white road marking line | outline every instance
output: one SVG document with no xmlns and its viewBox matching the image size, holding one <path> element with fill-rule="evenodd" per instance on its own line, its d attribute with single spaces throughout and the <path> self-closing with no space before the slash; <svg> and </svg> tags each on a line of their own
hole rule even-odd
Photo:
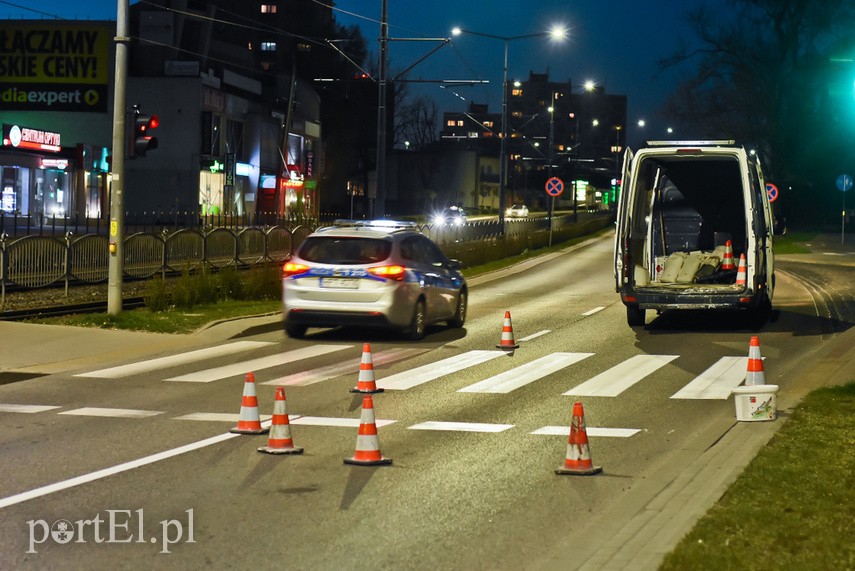
<svg viewBox="0 0 855 571">
<path fill-rule="evenodd" d="M 514 427 L 514 425 L 506 424 L 494 424 L 478 423 L 456 422 L 429 421 L 410 426 L 407 428 L 414 430 L 460 431 L 467 432 L 481 432 L 496 433 L 504 431 Z"/>
<path fill-rule="evenodd" d="M 457 392 L 482 393 L 508 393 L 527 384 L 560 370 L 593 355 L 593 353 L 563 353 L 559 352 L 550 354 L 492 377 L 458 390 Z"/>
<path fill-rule="evenodd" d="M 529 335 L 518 340 L 518 341 L 522 342 L 530 340 L 541 336 L 547 334 L 551 332 L 551 330 L 543 330 L 530 335 Z"/>
<path fill-rule="evenodd" d="M 59 408 L 61 408 L 60 406 L 40 405 L 14 404 L 0 404 L 0 412 L 25 413 L 29 414 L 42 412 Z"/>
<path fill-rule="evenodd" d="M 590 427 L 586 427 L 586 433 L 588 436 L 605 437 L 611 437 L 628 438 L 642 431 L 640 429 L 616 428 Z M 570 426 L 547 426 L 529 433 L 535 435 L 557 435 L 569 437 Z"/>
<path fill-rule="evenodd" d="M 594 314 L 606 308 L 602 306 L 600 306 L 592 309 L 586 312 L 582 313 L 583 316 L 589 316 Z"/>
<path fill-rule="evenodd" d="M 599 374 L 578 386 L 562 394 L 564 395 L 615 397 L 641 380 L 678 357 L 677 355 L 636 355 L 609 369 Z"/>
<path fill-rule="evenodd" d="M 206 383 L 233 376 L 241 376 L 247 373 L 300 360 L 319 356 L 353 347 L 353 345 L 313 345 L 282 353 L 249 360 L 224 366 L 195 372 L 163 380 L 173 382 L 197 382 Z"/>
<path fill-rule="evenodd" d="M 63 415 L 91 416 L 100 417 L 139 418 L 155 416 L 163 413 L 160 411 L 155 411 L 132 409 L 104 408 L 93 407 L 86 407 L 57 413 Z"/>
<path fill-rule="evenodd" d="M 747 375 L 747 369 L 748 357 L 734 357 L 723 357 L 676 393 L 669 398 L 676 399 L 728 399 L 732 389 L 742 383 Z"/>
<path fill-rule="evenodd" d="M 267 385 L 305 386 L 350 373 L 357 374 L 360 368 L 361 361 L 360 357 L 312 370 L 289 375 L 261 383 Z M 393 349 L 372 354 L 372 363 L 375 367 L 423 353 L 429 349 L 405 348 L 403 349 Z"/>
<path fill-rule="evenodd" d="M 302 416 L 291 422 L 291 424 L 300 425 L 335 427 L 341 427 L 358 428 L 361 422 L 361 418 L 346 418 L 324 417 Z M 380 419 L 375 419 L 375 424 L 378 428 L 389 425 L 396 422 L 396 420 Z"/>
<path fill-rule="evenodd" d="M 477 365 L 496 358 L 506 356 L 505 351 L 474 350 L 452 357 L 387 377 L 376 382 L 378 388 L 394 390 L 405 390 L 436 379 L 443 376 Z"/>
<path fill-rule="evenodd" d="M 119 378 L 136 374 L 188 363 L 209 358 L 233 354 L 272 344 L 268 342 L 240 341 L 233 343 L 186 352 L 175 355 L 148 360 L 74 375 L 76 377 L 109 378 Z"/>
<path fill-rule="evenodd" d="M 200 413 L 193 413 L 177 417 L 175 417 L 175 420 L 207 421 L 220 422 L 230 422 L 237 423 L 240 418 L 240 414 L 224 413 Z M 264 421 L 271 419 L 272 415 L 260 415 L 260 418 Z M 292 415 L 289 415 L 289 422 L 292 417 Z"/>
</svg>

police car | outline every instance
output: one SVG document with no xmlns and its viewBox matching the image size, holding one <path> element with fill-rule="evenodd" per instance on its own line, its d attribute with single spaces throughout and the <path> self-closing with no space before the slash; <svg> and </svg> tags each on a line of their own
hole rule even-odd
<svg viewBox="0 0 855 571">
<path fill-rule="evenodd" d="M 419 232 L 412 223 L 385 220 L 369 221 L 337 220 L 332 226 L 319 229 L 307 237 L 283 268 L 282 282 L 283 290 L 284 327 L 288 337 L 302 338 L 310 327 L 365 326 L 387 328 L 400 331 L 411 341 L 424 337 L 426 325 L 445 321 L 450 327 L 462 327 L 466 320 L 468 292 L 467 284 L 460 270 L 460 262 L 448 259 L 434 242 Z"/>
</svg>

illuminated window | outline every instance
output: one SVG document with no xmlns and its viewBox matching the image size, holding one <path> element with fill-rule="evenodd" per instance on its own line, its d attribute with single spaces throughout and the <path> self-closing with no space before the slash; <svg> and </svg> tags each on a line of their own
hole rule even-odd
<svg viewBox="0 0 855 571">
<path fill-rule="evenodd" d="M 521 89 L 513 89 L 512 92 L 512 96 L 518 97 L 522 96 L 523 92 L 523 90 Z"/>
<path fill-rule="evenodd" d="M 452 127 L 456 125 L 456 121 L 454 119 L 450 119 L 448 120 L 447 121 L 447 126 Z"/>
<path fill-rule="evenodd" d="M 469 132 L 468 135 L 469 138 L 478 138 L 478 132 Z"/>
<path fill-rule="evenodd" d="M 275 51 L 276 49 L 276 42 L 261 42 L 260 47 L 261 51 Z"/>
<path fill-rule="evenodd" d="M 493 127 L 493 121 L 484 121 L 484 126 L 487 127 Z"/>
<path fill-rule="evenodd" d="M 517 118 L 521 118 L 522 116 L 522 112 L 520 111 L 513 111 L 512 114 L 513 117 Z"/>
<path fill-rule="evenodd" d="M 261 7 L 261 13 L 276 13 L 277 11 L 277 6 L 274 4 L 262 4 Z"/>
<path fill-rule="evenodd" d="M 457 126 L 463 127 L 462 126 L 464 125 L 464 121 L 462 120 L 457 120 Z"/>
<path fill-rule="evenodd" d="M 487 137 L 492 137 L 493 135 L 494 134 L 490 131 L 486 131 L 484 132 L 483 132 L 482 136 L 486 138 Z"/>
</svg>

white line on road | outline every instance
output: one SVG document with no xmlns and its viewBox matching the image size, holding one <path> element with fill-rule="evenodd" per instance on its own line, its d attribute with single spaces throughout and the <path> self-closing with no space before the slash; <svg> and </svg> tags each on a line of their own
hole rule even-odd
<svg viewBox="0 0 855 571">
<path fill-rule="evenodd" d="M 640 432 L 640 429 L 617 428 L 587 427 L 586 432 L 587 436 L 604 437 L 614 437 L 625 438 L 630 437 Z M 568 437 L 570 428 L 569 426 L 547 426 L 529 433 L 535 435 L 558 435 Z"/>
<path fill-rule="evenodd" d="M 593 355 L 593 353 L 565 353 L 557 352 L 545 356 L 487 379 L 460 389 L 456 392 L 483 393 L 507 393 L 562 369 Z"/>
<path fill-rule="evenodd" d="M 636 355 L 609 369 L 599 374 L 578 386 L 562 394 L 564 395 L 615 397 L 641 380 L 678 357 L 677 355 Z"/>
<path fill-rule="evenodd" d="M 240 414 L 222 413 L 192 413 L 174 418 L 177 420 L 205 421 L 220 422 L 230 422 L 237 423 L 240 418 Z M 261 419 L 266 421 L 272 418 L 270 415 L 260 415 Z M 292 417 L 292 415 L 289 415 L 289 422 Z"/>
<path fill-rule="evenodd" d="M 188 363 L 209 358 L 227 355 L 245 351 L 272 344 L 268 342 L 240 341 L 233 343 L 186 352 L 175 355 L 148 360 L 110 368 L 73 375 L 77 377 L 110 378 L 118 378 Z"/>
<path fill-rule="evenodd" d="M 60 406 L 40 405 L 14 404 L 0 404 L 0 412 L 25 413 L 29 414 L 42 412 L 59 408 L 61 408 Z"/>
<path fill-rule="evenodd" d="M 728 399 L 732 389 L 742 383 L 747 375 L 747 369 L 748 357 L 734 357 L 723 357 L 675 394 L 669 398 L 676 399 Z"/>
<path fill-rule="evenodd" d="M 602 306 L 600 306 L 592 309 L 586 312 L 582 313 L 583 316 L 589 316 L 594 314 L 606 308 Z"/>
<path fill-rule="evenodd" d="M 324 417 L 302 416 L 291 422 L 291 424 L 300 425 L 322 426 L 331 427 L 343 427 L 358 428 L 361 422 L 361 418 L 346 418 Z M 386 426 L 396 422 L 397 420 L 375 419 L 375 425 L 378 427 Z"/>
<path fill-rule="evenodd" d="M 77 409 L 61 412 L 57 414 L 64 415 L 91 416 L 100 417 L 135 418 L 141 418 L 155 416 L 163 413 L 160 411 L 155 411 L 132 409 L 104 408 L 92 407 L 85 407 Z"/>
<path fill-rule="evenodd" d="M 543 330 L 530 335 L 529 335 L 518 340 L 518 341 L 522 342 L 531 340 L 551 332 L 551 330 Z"/>
<path fill-rule="evenodd" d="M 442 376 L 450 374 L 485 362 L 506 355 L 505 351 L 495 351 L 475 350 L 407 371 L 390 376 L 377 382 L 378 388 L 394 390 L 405 390 L 436 379 Z"/>
<path fill-rule="evenodd" d="M 415 430 L 459 431 L 468 432 L 478 432 L 499 433 L 514 427 L 514 425 L 506 424 L 495 424 L 477 423 L 455 422 L 429 421 L 407 427 L 410 429 Z"/>
<path fill-rule="evenodd" d="M 263 369 L 269 368 L 342 350 L 352 348 L 352 345 L 313 345 L 282 353 L 245 361 L 215 368 L 199 371 L 165 379 L 165 381 L 178 382 L 196 382 L 207 383 L 224 378 L 241 375 Z"/>
<path fill-rule="evenodd" d="M 347 374 L 355 374 L 359 372 L 362 358 L 358 357 L 350 360 L 337 363 L 316 369 L 297 373 L 268 381 L 260 384 L 269 385 L 306 386 Z M 374 367 L 408 358 L 425 352 L 429 349 L 407 348 L 383 351 L 372 354 L 372 363 Z"/>
</svg>

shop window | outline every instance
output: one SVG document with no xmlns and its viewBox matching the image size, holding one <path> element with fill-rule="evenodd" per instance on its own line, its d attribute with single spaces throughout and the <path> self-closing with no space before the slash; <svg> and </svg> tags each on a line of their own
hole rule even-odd
<svg viewBox="0 0 855 571">
<path fill-rule="evenodd" d="M 261 7 L 261 13 L 270 13 L 272 14 L 277 12 L 277 6 L 274 4 L 262 4 Z"/>
<path fill-rule="evenodd" d="M 260 47 L 261 51 L 275 51 L 277 46 L 276 42 L 261 42 Z"/>
</svg>

